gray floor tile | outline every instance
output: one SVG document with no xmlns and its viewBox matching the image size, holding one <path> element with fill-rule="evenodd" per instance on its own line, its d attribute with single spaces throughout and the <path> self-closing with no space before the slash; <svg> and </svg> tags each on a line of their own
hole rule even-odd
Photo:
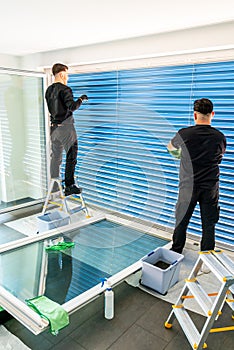
<svg viewBox="0 0 234 350">
<path fill-rule="evenodd" d="M 179 332 L 176 336 L 172 338 L 168 345 L 163 349 L 165 350 L 191 350 L 192 348 L 184 334 L 181 332 Z M 218 350 L 217 348 L 216 350 Z"/>
<path fill-rule="evenodd" d="M 31 349 L 34 350 L 50 350 L 53 344 L 46 339 L 45 338 L 43 335 L 44 334 L 36 335 L 32 334 L 28 329 L 24 328 L 25 329 L 22 329 L 16 333 L 14 333 L 21 341 Z"/>
<path fill-rule="evenodd" d="M 75 341 L 69 337 L 66 337 L 65 339 L 58 344 L 52 346 L 50 350 L 87 350 L 84 348 Z"/>
<path fill-rule="evenodd" d="M 157 337 L 139 326 L 135 324 L 124 333 L 113 345 L 108 348 L 108 350 L 153 350 L 157 349 L 158 350 L 164 350 L 167 343 L 162 339 Z"/>
<path fill-rule="evenodd" d="M 140 317 L 153 305 L 159 301 L 159 300 L 153 297 L 148 295 L 137 288 L 132 287 L 124 283 L 122 287 L 122 294 L 115 294 L 115 316 L 118 317 L 122 324 L 126 327 L 130 326 Z"/>
<path fill-rule="evenodd" d="M 24 329 L 26 327 L 12 317 L 11 315 L 8 314 L 7 317 L 8 317 L 7 321 L 5 317 L 5 319 L 2 323 L 10 332 L 15 333 L 19 332 L 19 331 Z M 2 312 L 5 313 L 5 311 Z M 9 317 L 9 315 L 10 316 L 10 320 Z"/>
<path fill-rule="evenodd" d="M 156 336 L 161 338 L 169 342 L 172 338 L 176 336 L 179 330 L 179 327 L 177 321 L 173 322 L 173 325 L 171 329 L 166 329 L 164 325 L 171 311 L 171 304 L 168 303 L 163 301 L 158 302 L 160 303 L 155 303 L 152 307 L 145 312 L 143 316 L 138 319 L 136 323 L 140 326 L 146 330 L 151 332 L 152 333 Z M 158 300 L 157 298 L 154 299 Z"/>
<path fill-rule="evenodd" d="M 117 339 L 125 332 L 126 328 L 123 326 L 121 321 L 115 316 L 113 320 L 107 320 L 104 318 L 102 313 L 97 313 L 97 314 L 79 327 L 70 335 L 77 343 L 81 344 L 85 349 L 90 350 L 102 350 L 106 349 Z"/>
<path fill-rule="evenodd" d="M 206 341 L 209 350 L 214 350 L 221 349 L 223 350 L 230 349 L 230 350 L 234 348 L 234 336 L 233 331 L 229 331 L 225 332 L 217 333 L 209 334 L 209 335 Z M 231 325 L 229 322 L 229 326 Z"/>
<path fill-rule="evenodd" d="M 81 308 L 74 313 L 70 316 L 70 321 L 71 325 L 74 324 L 75 326 L 76 327 L 80 325 L 85 322 L 96 313 L 103 309 L 103 295 L 101 295 L 91 302 L 85 306 Z"/>
</svg>

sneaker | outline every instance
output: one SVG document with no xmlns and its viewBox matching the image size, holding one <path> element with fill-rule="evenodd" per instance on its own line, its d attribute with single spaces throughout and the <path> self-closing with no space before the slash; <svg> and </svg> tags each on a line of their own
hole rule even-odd
<svg viewBox="0 0 234 350">
<path fill-rule="evenodd" d="M 65 196 L 71 195 L 74 194 L 81 194 L 82 192 L 82 188 L 78 187 L 74 184 L 73 185 L 65 187 Z"/>
</svg>

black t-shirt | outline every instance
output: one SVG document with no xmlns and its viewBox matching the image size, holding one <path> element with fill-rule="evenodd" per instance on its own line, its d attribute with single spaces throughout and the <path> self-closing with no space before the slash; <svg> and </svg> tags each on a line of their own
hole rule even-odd
<svg viewBox="0 0 234 350">
<path fill-rule="evenodd" d="M 219 165 L 221 162 L 226 149 L 226 139 L 223 133 L 209 125 L 197 125 L 185 128 L 179 130 L 171 141 L 172 145 L 176 148 L 181 148 L 180 177 L 180 186 L 185 185 L 191 186 L 191 184 L 204 188 L 213 188 L 213 186 L 219 182 Z"/>
<path fill-rule="evenodd" d="M 45 96 L 50 114 L 50 118 L 52 123 L 57 124 L 61 123 L 67 119 L 72 116 L 73 112 L 74 111 L 79 108 L 82 102 L 80 98 L 75 102 L 72 91 L 70 87 L 59 82 L 56 83 L 54 83 L 47 88 Z"/>
</svg>

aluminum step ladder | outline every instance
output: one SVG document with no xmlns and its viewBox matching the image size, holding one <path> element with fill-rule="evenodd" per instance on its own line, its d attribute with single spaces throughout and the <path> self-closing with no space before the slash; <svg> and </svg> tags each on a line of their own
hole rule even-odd
<svg viewBox="0 0 234 350">
<path fill-rule="evenodd" d="M 185 280 L 185 284 L 175 305 L 172 306 L 172 310 L 165 324 L 165 328 L 171 328 L 173 320 L 176 318 L 183 330 L 189 342 L 193 349 L 200 349 L 207 348 L 207 344 L 205 342 L 209 334 L 217 332 L 234 330 L 234 326 L 219 328 L 212 328 L 214 323 L 222 313 L 221 311 L 225 301 L 232 308 L 232 319 L 234 319 L 234 296 L 234 263 L 228 256 L 224 254 L 222 250 L 212 251 L 200 252 L 197 261 L 194 266 L 189 277 Z M 218 292 L 208 294 L 206 293 L 197 279 L 198 273 L 203 263 L 207 266 L 219 281 L 221 282 L 221 286 Z M 206 320 L 200 333 L 194 324 L 184 305 L 185 299 L 194 298 L 206 315 Z"/>
<path fill-rule="evenodd" d="M 59 207 L 59 209 L 64 211 L 68 214 L 70 215 L 76 213 L 80 211 L 84 211 L 86 215 L 86 218 L 90 218 L 90 215 L 82 194 L 82 193 L 78 194 L 74 194 L 66 196 L 64 194 L 62 184 L 62 180 L 59 178 L 52 178 L 50 182 L 50 183 L 47 195 L 43 206 L 42 215 L 44 215 L 48 209 L 49 205 L 53 205 Z M 52 191 L 53 190 L 55 184 L 57 184 L 59 190 L 54 196 Z M 73 206 L 71 207 L 72 202 Z M 74 205 L 75 202 L 75 207 Z"/>
</svg>

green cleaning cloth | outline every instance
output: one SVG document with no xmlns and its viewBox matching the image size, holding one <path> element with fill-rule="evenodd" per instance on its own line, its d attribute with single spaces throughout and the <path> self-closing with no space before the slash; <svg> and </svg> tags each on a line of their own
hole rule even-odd
<svg viewBox="0 0 234 350">
<path fill-rule="evenodd" d="M 181 148 L 174 150 L 168 150 L 168 151 L 171 155 L 177 159 L 181 159 Z"/>
<path fill-rule="evenodd" d="M 69 317 L 67 312 L 57 303 L 42 295 L 31 299 L 27 299 L 25 300 L 28 306 L 30 307 L 42 317 L 48 320 L 50 324 L 50 331 L 53 335 L 57 335 L 59 330 L 63 328 L 69 324 Z"/>
<path fill-rule="evenodd" d="M 59 242 L 58 244 L 46 247 L 45 249 L 47 250 L 58 251 L 65 250 L 65 249 L 74 247 L 75 243 L 73 242 Z"/>
<path fill-rule="evenodd" d="M 4 309 L 4 307 L 3 309 L 0 305 L 0 312 L 5 310 Z"/>
</svg>

